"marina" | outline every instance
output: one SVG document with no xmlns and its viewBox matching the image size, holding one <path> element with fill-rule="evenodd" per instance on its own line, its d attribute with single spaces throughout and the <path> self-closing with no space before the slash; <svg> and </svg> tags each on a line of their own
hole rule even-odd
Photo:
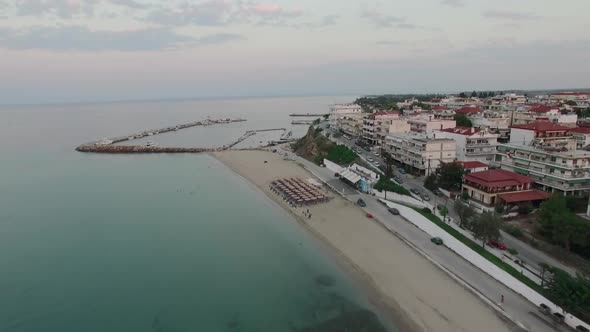
<svg viewBox="0 0 590 332">
<path fill-rule="evenodd" d="M 230 144 L 217 148 L 187 147 L 160 147 L 155 143 L 150 141 L 145 145 L 117 145 L 117 143 L 141 139 L 145 137 L 150 137 L 165 133 L 174 132 L 184 129 L 200 126 L 205 126 L 223 124 L 228 124 L 238 122 L 243 122 L 248 120 L 238 118 L 234 119 L 228 118 L 222 119 L 197 121 L 158 129 L 142 131 L 142 132 L 125 136 L 110 138 L 104 138 L 100 141 L 92 142 L 80 145 L 75 150 L 79 152 L 98 153 L 113 153 L 118 154 L 141 153 L 199 153 L 225 150 L 229 149 L 242 142 L 249 137 L 254 135 L 258 132 L 264 131 L 285 130 L 286 128 L 248 131 Z"/>
</svg>

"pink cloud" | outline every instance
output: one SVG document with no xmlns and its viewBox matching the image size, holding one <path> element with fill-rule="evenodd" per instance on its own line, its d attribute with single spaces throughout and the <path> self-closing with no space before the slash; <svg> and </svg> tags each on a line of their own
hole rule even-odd
<svg viewBox="0 0 590 332">
<path fill-rule="evenodd" d="M 241 6 L 241 11 L 246 14 L 262 16 L 269 17 L 291 17 L 302 16 L 305 12 L 301 9 L 287 9 L 280 6 L 276 4 L 254 4 L 250 5 L 245 5 Z"/>
</svg>

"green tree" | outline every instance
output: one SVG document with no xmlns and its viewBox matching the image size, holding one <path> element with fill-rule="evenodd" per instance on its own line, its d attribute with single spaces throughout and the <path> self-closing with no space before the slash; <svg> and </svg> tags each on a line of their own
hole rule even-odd
<svg viewBox="0 0 590 332">
<path fill-rule="evenodd" d="M 389 152 L 385 151 L 382 154 L 385 164 L 385 175 L 387 178 L 391 178 L 393 175 L 393 158 Z"/>
<path fill-rule="evenodd" d="M 467 98 L 467 97 L 466 93 L 462 92 L 459 94 L 460 99 L 461 98 Z"/>
<path fill-rule="evenodd" d="M 461 164 L 453 163 L 444 163 L 437 169 L 436 173 L 438 181 L 438 186 L 446 190 L 460 190 L 462 185 L 464 170 L 463 166 Z"/>
<path fill-rule="evenodd" d="M 484 249 L 487 242 L 491 240 L 498 240 L 500 237 L 500 233 L 501 219 L 495 214 L 491 212 L 484 212 L 473 220 L 471 229 L 476 239 L 482 240 L 482 246 Z"/>
<path fill-rule="evenodd" d="M 468 192 L 467 191 L 463 191 L 465 192 L 462 192 L 461 197 L 462 200 L 466 202 L 467 201 L 468 201 L 470 197 Z"/>
<path fill-rule="evenodd" d="M 474 126 L 473 125 L 471 120 L 464 114 L 455 114 L 454 118 L 457 126 L 470 127 Z"/>
<path fill-rule="evenodd" d="M 499 214 L 503 214 L 505 210 L 505 206 L 502 202 L 498 201 L 497 201 L 494 208 L 495 212 Z"/>
<path fill-rule="evenodd" d="M 571 106 L 577 106 L 577 103 L 575 101 L 571 100 L 567 100 L 564 104 Z"/>
<path fill-rule="evenodd" d="M 471 93 L 471 97 L 477 97 L 477 93 L 475 90 Z"/>
<path fill-rule="evenodd" d="M 590 311 L 590 279 L 579 274 L 575 277 L 562 270 L 554 267 L 547 268 L 552 274 L 552 276 L 546 284 L 546 292 L 550 299 L 562 308 L 565 313 L 581 314 L 583 317 L 587 317 Z"/>
<path fill-rule="evenodd" d="M 563 195 L 555 194 L 548 200 L 541 204 L 539 211 L 539 222 L 542 228 L 542 234 L 553 242 L 558 244 L 571 251 L 572 244 L 581 247 L 587 247 L 590 243 L 590 225 L 580 219 L 568 208 L 566 199 Z"/>
<path fill-rule="evenodd" d="M 471 219 L 476 215 L 475 210 L 470 206 L 461 200 L 457 200 L 454 205 L 454 209 L 457 214 L 459 218 L 461 228 L 462 227 L 464 227 L 469 228 Z"/>
<path fill-rule="evenodd" d="M 437 189 L 437 178 L 435 174 L 434 173 L 427 176 L 424 181 L 424 187 L 430 190 L 434 190 Z"/>
<path fill-rule="evenodd" d="M 529 202 L 525 202 L 527 203 L 520 204 L 518 207 L 518 213 L 522 215 L 526 215 L 532 212 L 533 208 L 533 205 Z"/>
</svg>

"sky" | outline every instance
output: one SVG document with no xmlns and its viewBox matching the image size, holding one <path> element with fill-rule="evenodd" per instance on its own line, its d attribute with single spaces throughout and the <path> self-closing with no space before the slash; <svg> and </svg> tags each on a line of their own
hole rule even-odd
<svg viewBox="0 0 590 332">
<path fill-rule="evenodd" d="M 17 104 L 175 98 L 254 96 L 448 92 L 482 90 L 590 88 L 590 0 L 374 0 L 166 0 L 0 0 L 0 104 Z"/>
</svg>

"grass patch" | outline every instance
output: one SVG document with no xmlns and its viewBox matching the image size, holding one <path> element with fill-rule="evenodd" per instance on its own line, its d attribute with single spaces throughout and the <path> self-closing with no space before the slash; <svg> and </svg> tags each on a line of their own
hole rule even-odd
<svg viewBox="0 0 590 332">
<path fill-rule="evenodd" d="M 539 293 L 543 295 L 543 290 L 540 285 L 537 284 L 530 279 L 519 272 L 511 266 L 505 263 L 498 257 L 487 251 L 483 247 L 467 237 L 452 227 L 441 220 L 428 209 L 420 209 L 412 208 L 431 221 L 467 246 L 489 261 Z"/>
<path fill-rule="evenodd" d="M 388 179 L 383 176 L 379 178 L 379 180 L 374 186 L 373 188 L 380 191 L 385 191 L 397 193 L 403 195 L 410 196 L 411 198 L 411 193 L 405 188 Z"/>
</svg>

